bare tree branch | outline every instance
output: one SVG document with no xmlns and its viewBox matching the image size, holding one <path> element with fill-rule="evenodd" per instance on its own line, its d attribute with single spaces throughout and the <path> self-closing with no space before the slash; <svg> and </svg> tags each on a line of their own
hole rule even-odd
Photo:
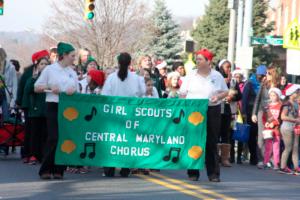
<svg viewBox="0 0 300 200">
<path fill-rule="evenodd" d="M 68 41 L 71 42 L 79 48 L 87 47 L 92 50 L 93 54 L 97 58 L 100 65 L 109 67 L 113 66 L 115 55 L 121 51 L 127 51 L 131 53 L 137 52 L 140 49 L 144 48 L 145 42 L 143 42 L 147 36 L 147 31 L 143 31 L 146 30 L 148 18 L 146 14 L 148 10 L 145 4 L 138 0 L 95 0 L 95 17 L 92 22 L 84 20 L 84 0 L 53 0 L 52 5 L 53 13 L 53 17 L 48 20 L 44 27 L 48 34 L 53 35 L 60 40 Z"/>
</svg>

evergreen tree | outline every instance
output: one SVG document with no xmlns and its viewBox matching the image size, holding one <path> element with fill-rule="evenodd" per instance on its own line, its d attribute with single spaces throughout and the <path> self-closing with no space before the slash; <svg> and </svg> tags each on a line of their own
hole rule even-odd
<svg viewBox="0 0 300 200">
<path fill-rule="evenodd" d="M 151 39 L 146 50 L 146 52 L 150 53 L 154 55 L 158 58 L 163 59 L 169 62 L 179 53 L 183 50 L 183 44 L 180 37 L 178 25 L 173 21 L 172 16 L 170 12 L 167 8 L 164 0 L 155 0 L 155 7 L 152 15 L 152 19 L 151 24 L 152 22 L 151 33 Z"/>
<path fill-rule="evenodd" d="M 266 12 L 268 8 L 268 1 L 254 0 L 253 15 L 253 35 L 256 37 L 264 37 L 274 30 L 274 22 L 269 22 L 271 23 L 266 24 L 266 21 L 267 17 Z M 270 64 L 276 56 L 276 54 L 272 53 L 272 46 L 267 47 L 260 45 L 258 45 L 254 47 L 253 60 L 253 66 L 257 66 L 261 64 Z"/>
<path fill-rule="evenodd" d="M 215 61 L 226 58 L 227 56 L 228 39 L 229 31 L 229 22 L 230 12 L 227 7 L 228 3 L 228 0 L 210 0 L 209 4 L 206 8 L 206 13 L 198 22 L 196 29 L 192 33 L 193 38 L 197 43 L 197 47 L 198 49 L 202 48 L 206 48 L 212 51 L 215 55 Z"/>
<path fill-rule="evenodd" d="M 211 50 L 215 53 L 215 61 L 225 58 L 227 58 L 228 40 L 229 29 L 230 11 L 227 6 L 228 4 L 228 0 L 210 0 L 208 7 L 206 7 L 206 14 L 199 21 L 196 28 L 193 32 L 193 37 L 198 44 L 198 48 L 207 48 Z M 266 18 L 267 20 L 266 12 L 268 8 L 268 1 L 254 0 L 253 19 L 253 30 L 254 36 L 259 37 L 264 37 L 273 30 L 274 24 L 273 22 L 266 25 Z M 273 60 L 275 56 L 272 52 L 272 47 L 254 46 L 254 53 L 253 66 L 256 66 L 260 64 L 269 64 Z"/>
</svg>

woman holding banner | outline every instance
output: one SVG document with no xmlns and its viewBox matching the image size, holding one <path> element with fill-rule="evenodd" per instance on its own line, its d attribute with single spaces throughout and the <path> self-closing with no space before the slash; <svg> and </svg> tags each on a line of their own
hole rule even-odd
<svg viewBox="0 0 300 200">
<path fill-rule="evenodd" d="M 55 179 L 62 179 L 64 174 L 65 166 L 55 165 L 55 153 L 58 140 L 58 111 L 59 93 L 64 92 L 69 95 L 73 94 L 79 90 L 78 84 L 78 80 L 76 72 L 71 68 L 75 60 L 75 50 L 73 46 L 69 44 L 60 42 L 58 45 L 57 49 L 59 57 L 59 61 L 53 64 L 46 67 L 42 72 L 35 84 L 35 92 L 40 93 L 46 92 L 46 99 L 47 115 L 46 113 L 47 122 L 48 136 L 46 144 L 46 150 L 45 154 L 39 173 L 41 179 L 51 179 L 51 175 Z"/>
<path fill-rule="evenodd" d="M 121 53 L 118 57 L 119 70 L 115 72 L 108 76 L 107 80 L 106 80 L 102 91 L 102 95 L 113 96 L 137 97 L 141 97 L 146 94 L 145 93 L 145 84 L 140 81 L 140 77 L 134 73 L 129 71 L 129 67 L 131 63 L 131 56 L 127 53 Z M 113 167 L 104 167 L 104 173 L 106 177 L 113 177 L 115 173 L 115 168 Z M 119 174 L 123 177 L 128 177 L 130 173 L 130 169 L 126 168 L 122 168 Z"/>
<path fill-rule="evenodd" d="M 220 182 L 220 171 L 219 160 L 217 152 L 217 145 L 221 122 L 221 103 L 224 98 L 228 95 L 228 88 L 224 79 L 222 75 L 218 72 L 211 68 L 211 64 L 213 57 L 213 53 L 206 49 L 203 49 L 196 52 L 196 57 L 197 69 L 195 70 L 187 76 L 180 89 L 180 93 L 183 98 L 192 99 L 209 99 L 209 105 L 207 113 L 207 130 L 206 155 L 206 165 L 209 181 L 214 182 Z M 190 180 L 194 181 L 198 180 L 200 175 L 199 170 L 188 170 L 188 175 Z"/>
</svg>

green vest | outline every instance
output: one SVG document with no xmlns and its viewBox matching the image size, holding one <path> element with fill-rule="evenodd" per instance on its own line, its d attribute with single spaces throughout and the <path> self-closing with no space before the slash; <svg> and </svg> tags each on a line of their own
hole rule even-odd
<svg viewBox="0 0 300 200">
<path fill-rule="evenodd" d="M 28 79 L 25 85 L 24 94 L 24 98 L 28 98 L 28 116 L 31 117 L 45 117 L 46 115 L 46 101 L 45 103 L 46 98 L 46 94 L 44 93 L 35 93 L 34 90 L 34 83 L 36 82 L 37 78 L 32 78 Z"/>
<path fill-rule="evenodd" d="M 28 98 L 24 97 L 24 93 L 25 85 L 28 79 L 32 77 L 33 71 L 33 67 L 26 68 L 20 79 L 20 81 L 18 87 L 16 103 L 22 107 L 23 108 L 28 108 L 29 100 Z"/>
</svg>

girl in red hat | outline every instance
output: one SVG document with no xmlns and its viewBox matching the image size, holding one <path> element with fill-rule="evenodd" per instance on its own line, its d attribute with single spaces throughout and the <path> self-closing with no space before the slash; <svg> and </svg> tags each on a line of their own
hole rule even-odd
<svg viewBox="0 0 300 200">
<path fill-rule="evenodd" d="M 88 84 L 87 86 L 87 90 L 86 90 L 88 94 L 101 94 L 102 88 L 104 84 L 105 79 L 105 75 L 103 71 L 99 70 L 95 70 L 93 69 L 88 72 L 87 80 Z"/>
<path fill-rule="evenodd" d="M 25 129 L 24 148 L 22 154 L 23 161 L 24 163 L 28 163 L 32 154 L 30 149 L 31 149 L 30 145 L 31 141 L 31 119 L 29 116 L 29 97 L 24 94 L 25 88 L 25 86 L 28 80 L 31 79 L 34 73 L 34 69 L 37 64 L 43 59 L 41 58 L 48 58 L 49 54 L 47 50 L 42 50 L 37 52 L 32 55 L 32 64 L 28 67 L 26 67 L 21 77 L 20 78 L 18 87 L 16 103 L 19 108 L 21 108 L 24 113 L 25 123 Z"/>
<path fill-rule="evenodd" d="M 297 128 L 295 132 L 295 128 L 300 122 L 299 111 L 299 107 L 297 99 L 299 98 L 300 94 L 300 85 L 293 84 L 286 90 L 287 102 L 284 103 L 281 114 L 281 118 L 282 124 L 281 122 L 280 130 L 284 145 L 284 150 L 281 156 L 280 171 L 278 172 L 285 174 L 289 174 L 300 175 L 300 170 L 298 166 L 299 156 L 298 148 L 299 144 L 299 136 Z M 288 158 L 291 153 L 292 155 L 292 160 L 294 168 L 294 171 L 288 167 L 287 162 Z"/>
<path fill-rule="evenodd" d="M 49 55 L 47 51 L 41 51 L 33 54 L 33 72 L 30 78 L 26 82 L 24 87 L 23 98 L 28 100 L 28 118 L 30 125 L 30 134 L 28 134 L 30 138 L 29 143 L 30 143 L 29 147 L 29 164 L 34 165 L 39 161 L 41 163 L 43 156 L 44 148 L 47 136 L 46 111 L 46 102 L 45 104 L 46 95 L 43 93 L 34 93 L 34 85 L 40 74 L 46 66 L 50 64 L 48 57 Z"/>
<path fill-rule="evenodd" d="M 86 80 L 87 82 L 86 88 L 83 89 L 85 90 L 81 90 L 81 93 L 84 94 L 93 94 L 100 95 L 103 85 L 104 85 L 105 75 L 103 71 L 94 69 L 90 69 L 87 74 Z M 69 166 L 67 170 L 70 173 L 77 173 L 84 174 L 89 172 L 88 167 L 82 166 Z"/>
</svg>

